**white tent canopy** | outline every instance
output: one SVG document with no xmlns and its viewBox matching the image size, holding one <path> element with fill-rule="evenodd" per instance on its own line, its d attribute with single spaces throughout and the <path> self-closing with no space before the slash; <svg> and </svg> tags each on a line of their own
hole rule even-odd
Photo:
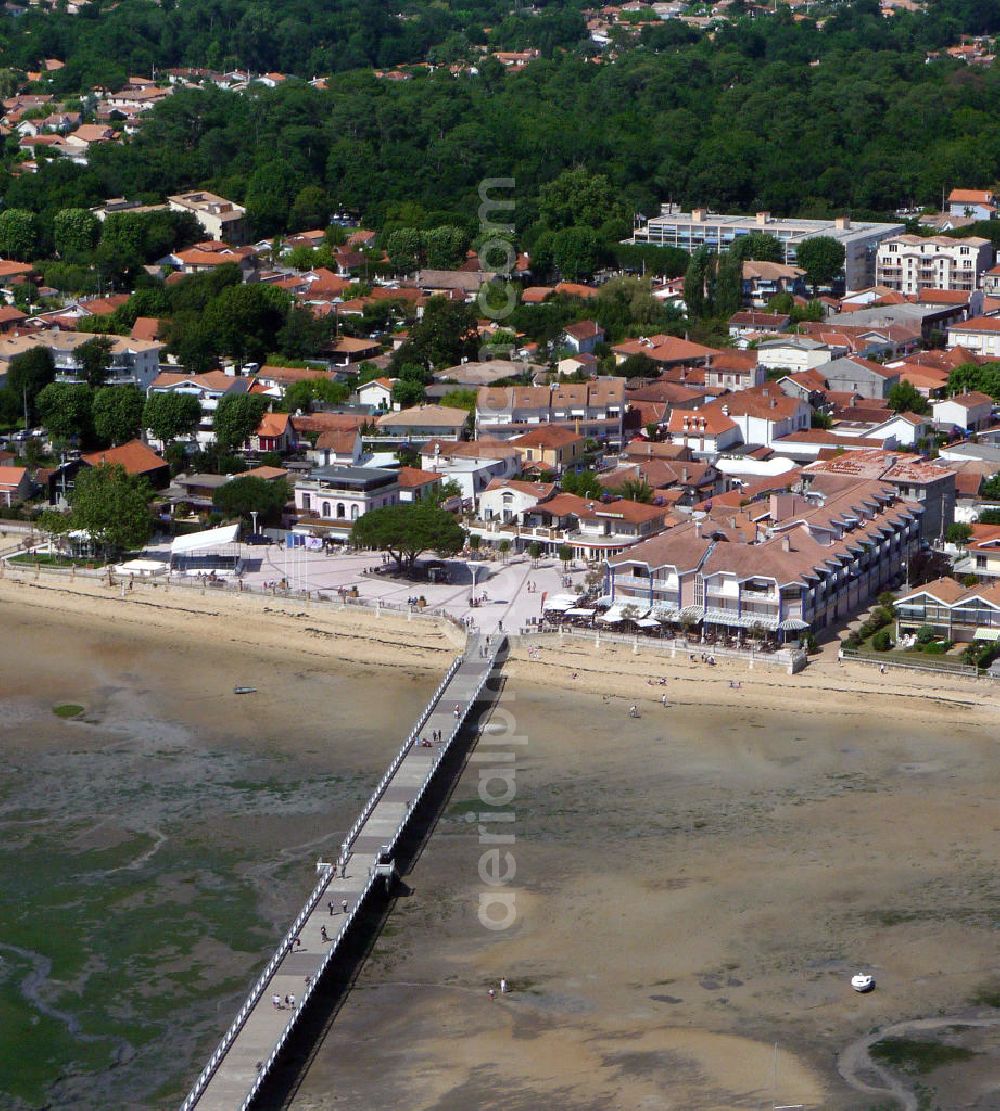
<svg viewBox="0 0 1000 1111">
<path fill-rule="evenodd" d="M 547 600 L 544 608 L 547 610 L 566 610 L 576 605 L 577 600 L 576 596 L 564 594 L 556 594 Z"/>
<path fill-rule="evenodd" d="M 171 555 L 184 555 L 202 551 L 224 545 L 236 543 L 239 530 L 238 523 L 176 537 L 171 544 Z"/>
</svg>

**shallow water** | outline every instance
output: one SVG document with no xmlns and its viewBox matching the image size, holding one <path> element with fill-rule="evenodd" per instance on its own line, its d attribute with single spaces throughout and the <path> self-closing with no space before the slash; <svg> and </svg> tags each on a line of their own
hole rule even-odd
<svg viewBox="0 0 1000 1111">
<path fill-rule="evenodd" d="M 258 660 L 221 649 L 123 637 L 112 628 L 64 624 L 7 605 L 0 648 L 0 1107 L 137 1107 L 175 1106 L 314 879 L 315 860 L 332 854 L 434 681 L 385 677 L 285 658 Z M 61 720 L 52 708 L 71 701 L 85 707 L 78 719 Z M 260 694 L 236 698 L 232 688 L 251 677 Z"/>
</svg>

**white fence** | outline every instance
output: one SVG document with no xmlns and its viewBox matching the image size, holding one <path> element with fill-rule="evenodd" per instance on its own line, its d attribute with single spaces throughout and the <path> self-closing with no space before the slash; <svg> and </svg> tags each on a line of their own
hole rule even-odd
<svg viewBox="0 0 1000 1111">
<path fill-rule="evenodd" d="M 603 644 L 618 644 L 631 647 L 635 653 L 646 652 L 674 657 L 681 655 L 704 655 L 718 659 L 747 661 L 751 667 L 761 665 L 779 667 L 792 673 L 803 669 L 807 662 L 806 653 L 800 649 L 783 648 L 773 652 L 766 652 L 695 643 L 682 640 L 650 637 L 637 634 L 609 633 L 598 629 L 588 630 L 572 627 L 526 626 L 521 629 L 519 642 L 527 646 L 532 639 L 540 636 L 559 639 L 568 638 L 588 641 L 599 647 Z"/>
<path fill-rule="evenodd" d="M 970 665 L 949 664 L 917 661 L 905 661 L 894 658 L 888 653 L 883 656 L 876 657 L 858 653 L 851 648 L 841 648 L 838 654 L 839 660 L 882 668 L 928 672 L 932 672 L 941 675 L 952 675 L 969 678 L 995 678 L 989 672 Z"/>
</svg>

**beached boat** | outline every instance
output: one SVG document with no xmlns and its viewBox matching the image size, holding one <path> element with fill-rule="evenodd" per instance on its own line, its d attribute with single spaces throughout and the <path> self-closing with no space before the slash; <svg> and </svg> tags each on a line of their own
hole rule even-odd
<svg viewBox="0 0 1000 1111">
<path fill-rule="evenodd" d="M 870 991 L 875 987 L 875 983 L 874 976 L 860 972 L 851 977 L 851 986 L 856 992 L 863 993 Z"/>
<path fill-rule="evenodd" d="M 234 694 L 238 695 L 256 693 L 258 688 L 250 686 L 234 686 Z"/>
</svg>

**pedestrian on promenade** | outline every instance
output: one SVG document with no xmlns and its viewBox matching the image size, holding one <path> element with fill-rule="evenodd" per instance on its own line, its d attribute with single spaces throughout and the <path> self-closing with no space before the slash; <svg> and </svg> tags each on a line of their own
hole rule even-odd
<svg viewBox="0 0 1000 1111">
<path fill-rule="evenodd" d="M 342 903 L 342 909 L 344 914 L 348 913 L 347 912 L 348 906 L 348 900 L 344 899 Z"/>
<path fill-rule="evenodd" d="M 498 621 L 498 631 L 501 632 L 503 631 L 503 623 L 502 619 Z"/>
<path fill-rule="evenodd" d="M 272 1003 L 275 1009 L 281 1009 L 282 1005 L 281 996 L 277 993 L 272 994 Z"/>
<path fill-rule="evenodd" d="M 502 995 L 508 992 L 508 986 L 507 982 L 505 978 L 501 978 L 500 983 L 500 991 Z"/>
<path fill-rule="evenodd" d="M 457 720 L 460 716 L 460 705 L 456 704 L 453 711 L 454 718 Z"/>
<path fill-rule="evenodd" d="M 329 941 L 329 939 L 326 928 L 325 926 L 321 926 L 321 940 L 325 942 Z"/>
<path fill-rule="evenodd" d="M 295 995 L 292 993 L 287 993 L 285 1000 L 286 1004 L 292 1009 L 296 1008 L 295 1007 Z"/>
<path fill-rule="evenodd" d="M 496 992 L 494 988 L 490 987 L 488 991 L 488 995 L 491 1002 L 495 1000 L 496 996 Z"/>
<path fill-rule="evenodd" d="M 334 903 L 332 899 L 328 903 L 329 915 L 333 917 L 334 911 Z"/>
<path fill-rule="evenodd" d="M 296 950 L 302 947 L 301 936 L 296 936 L 294 940 L 294 947 Z"/>
</svg>

